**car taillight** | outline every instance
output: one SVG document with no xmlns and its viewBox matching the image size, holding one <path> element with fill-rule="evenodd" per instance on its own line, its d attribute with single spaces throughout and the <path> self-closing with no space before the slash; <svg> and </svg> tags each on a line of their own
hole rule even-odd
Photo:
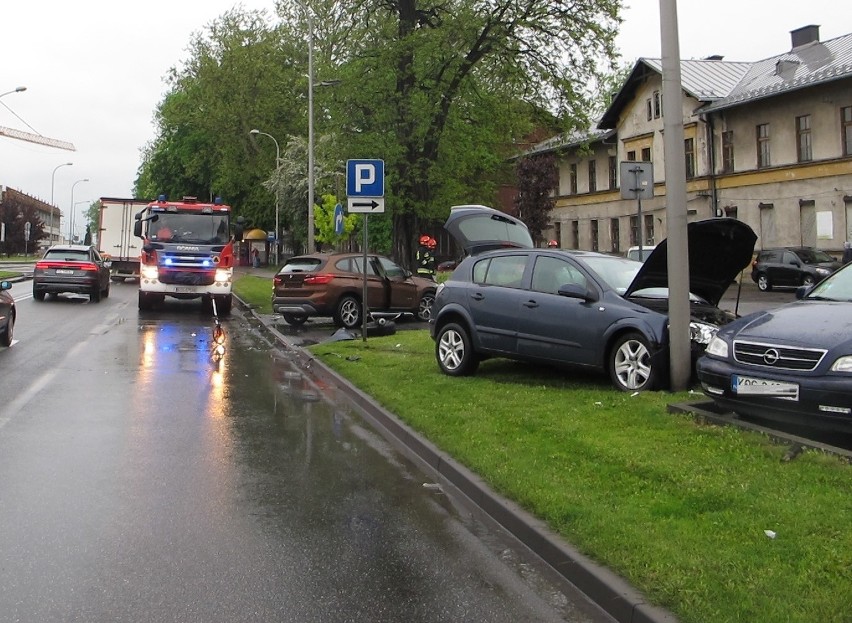
<svg viewBox="0 0 852 623">
<path fill-rule="evenodd" d="M 275 275 L 273 279 L 273 286 L 276 287 L 280 286 L 282 283 L 282 279 L 279 275 Z"/>
<path fill-rule="evenodd" d="M 82 263 L 79 268 L 82 270 L 87 271 L 97 272 L 98 268 L 96 264 L 92 263 Z"/>
<path fill-rule="evenodd" d="M 312 276 L 306 277 L 303 284 L 310 285 L 324 285 L 329 283 L 336 277 L 332 274 L 320 274 Z"/>
</svg>

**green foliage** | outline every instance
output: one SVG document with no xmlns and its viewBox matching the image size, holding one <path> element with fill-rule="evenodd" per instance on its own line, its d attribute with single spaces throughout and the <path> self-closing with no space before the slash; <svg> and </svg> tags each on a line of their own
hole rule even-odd
<svg viewBox="0 0 852 623">
<path fill-rule="evenodd" d="M 315 242 L 323 244 L 324 249 L 332 248 L 339 250 L 342 242 L 351 238 L 353 233 L 361 224 L 364 218 L 359 214 L 346 214 L 344 209 L 343 224 L 343 232 L 340 236 L 335 233 L 334 211 L 338 201 L 334 195 L 322 195 L 321 204 L 315 206 L 314 211 L 315 226 L 317 231 L 315 235 Z"/>
<path fill-rule="evenodd" d="M 0 205 L 0 219 L 5 229 L 5 241 L 0 244 L 0 251 L 7 256 L 28 254 L 32 255 L 36 250 L 40 240 L 48 238 L 44 223 L 35 207 L 12 196 L 5 196 L 3 201 Z M 26 240 L 25 231 L 26 223 L 30 223 L 30 231 L 29 240 Z"/>
</svg>

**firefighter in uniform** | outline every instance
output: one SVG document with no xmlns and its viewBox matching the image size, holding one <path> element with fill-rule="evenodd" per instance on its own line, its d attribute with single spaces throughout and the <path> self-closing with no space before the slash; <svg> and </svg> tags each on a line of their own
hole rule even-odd
<svg viewBox="0 0 852 623">
<path fill-rule="evenodd" d="M 429 278 L 434 280 L 435 276 L 435 259 L 434 252 L 437 245 L 435 239 L 427 235 L 422 235 L 419 240 L 419 246 L 416 254 L 417 274 L 422 277 Z"/>
</svg>

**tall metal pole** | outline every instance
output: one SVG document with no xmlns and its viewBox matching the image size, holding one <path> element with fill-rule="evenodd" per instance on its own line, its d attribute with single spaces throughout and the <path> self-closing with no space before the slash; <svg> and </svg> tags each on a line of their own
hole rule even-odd
<svg viewBox="0 0 852 623">
<path fill-rule="evenodd" d="M 689 331 L 690 310 L 689 303 L 689 258 L 687 234 L 687 204 L 682 103 L 682 93 L 676 0 L 660 0 L 663 97 L 666 200 L 667 228 L 670 338 L 670 378 L 672 391 L 681 391 L 687 388 L 691 374 L 691 365 Z"/>
<path fill-rule="evenodd" d="M 257 129 L 252 129 L 249 134 L 257 134 L 266 136 L 273 140 L 276 149 L 275 170 L 275 226 L 274 249 L 274 253 L 276 268 L 279 264 L 279 238 L 280 234 L 279 221 L 279 188 L 278 179 L 280 168 L 280 150 L 278 141 L 270 134 L 260 131 Z"/>
<path fill-rule="evenodd" d="M 71 213 L 69 221 L 69 244 L 73 244 L 73 230 L 75 218 L 74 190 L 74 187 L 79 183 L 83 182 L 87 182 L 90 180 L 87 178 L 85 179 L 77 180 L 72 184 L 71 193 Z"/>
<path fill-rule="evenodd" d="M 51 205 L 48 236 L 49 236 L 49 245 L 53 245 L 53 217 L 55 209 L 56 209 L 54 201 L 55 175 L 58 169 L 65 166 L 72 166 L 74 163 L 69 162 L 67 163 L 61 164 L 54 168 L 52 173 L 51 190 Z"/>
<path fill-rule="evenodd" d="M 307 253 L 313 253 L 315 249 L 314 236 L 314 219 L 313 215 L 314 205 L 314 143 L 313 94 L 314 89 L 313 80 L 313 15 L 308 7 L 309 48 L 308 65 L 308 177 L 307 235 Z"/>
</svg>

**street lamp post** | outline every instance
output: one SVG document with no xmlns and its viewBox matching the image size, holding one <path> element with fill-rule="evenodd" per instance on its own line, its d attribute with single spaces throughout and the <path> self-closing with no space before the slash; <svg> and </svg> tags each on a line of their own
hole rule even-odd
<svg viewBox="0 0 852 623">
<path fill-rule="evenodd" d="M 0 93 L 0 98 L 1 98 L 7 95 L 14 93 L 22 92 L 27 90 L 27 87 L 23 86 L 18 86 L 20 87 L 17 87 L 13 90 L 5 92 L 1 94 Z"/>
<path fill-rule="evenodd" d="M 313 253 L 315 248 L 314 239 L 314 221 L 313 217 L 314 201 L 314 131 L 313 98 L 314 94 L 313 77 L 313 16 L 309 7 L 306 15 L 308 15 L 309 43 L 308 71 L 308 187 L 307 224 L 307 253 Z"/>
<path fill-rule="evenodd" d="M 276 267 L 279 263 L 279 237 L 280 233 L 279 228 L 279 196 L 278 179 L 280 167 L 280 150 L 278 141 L 270 134 L 261 131 L 257 129 L 251 129 L 250 134 L 266 136 L 273 140 L 276 148 L 275 171 L 275 220 L 274 253 Z"/>
<path fill-rule="evenodd" d="M 83 182 L 87 182 L 91 181 L 87 178 L 75 181 L 72 185 L 71 192 L 71 213 L 69 221 L 69 244 L 73 243 L 73 230 L 75 217 L 74 194 L 74 189 L 77 184 Z"/>
<path fill-rule="evenodd" d="M 55 208 L 54 198 L 55 178 L 56 171 L 60 168 L 66 166 L 72 166 L 73 162 L 66 162 L 55 167 L 52 173 L 51 190 L 51 205 L 48 236 L 49 236 L 49 245 L 53 245 L 53 219 Z"/>
</svg>

